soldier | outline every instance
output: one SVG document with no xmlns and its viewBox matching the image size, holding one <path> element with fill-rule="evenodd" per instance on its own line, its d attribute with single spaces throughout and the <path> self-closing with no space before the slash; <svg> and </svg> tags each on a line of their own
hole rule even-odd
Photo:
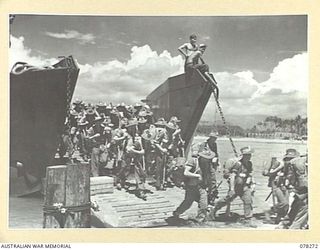
<svg viewBox="0 0 320 250">
<path fill-rule="evenodd" d="M 214 132 L 213 132 L 209 134 L 209 138 L 204 142 L 199 145 L 199 163 L 201 170 L 202 171 L 206 186 L 208 189 L 208 203 L 212 205 L 213 205 L 215 199 L 218 195 L 217 187 L 216 174 L 217 169 L 218 165 L 218 156 L 216 140 L 218 134 Z"/>
<path fill-rule="evenodd" d="M 286 153 L 283 158 L 284 163 L 283 166 L 283 170 L 282 170 L 286 179 L 286 185 L 287 187 L 292 189 L 295 186 L 296 182 L 296 176 L 294 171 L 293 166 L 291 163 L 294 158 L 298 158 L 300 156 L 299 152 L 295 149 L 288 149 L 287 148 Z"/>
<path fill-rule="evenodd" d="M 292 215 L 290 216 L 294 219 L 293 220 L 289 228 L 290 229 L 308 229 L 308 189 L 305 185 L 301 187 L 297 187 L 295 190 L 295 195 L 293 204 L 291 206 L 291 210 L 288 215 Z"/>
<path fill-rule="evenodd" d="M 207 210 L 208 206 L 207 201 L 207 193 L 205 189 L 201 184 L 202 180 L 202 175 L 198 160 L 198 150 L 192 149 L 192 158 L 187 161 L 185 165 L 184 176 L 186 177 L 185 184 L 185 197 L 183 201 L 173 213 L 173 217 L 177 219 L 182 214 L 190 208 L 194 201 L 198 202 L 199 206 L 198 213 L 196 219 L 199 222 L 204 222 L 207 218 Z"/>
<path fill-rule="evenodd" d="M 256 227 L 252 221 L 253 212 L 252 211 L 252 202 L 253 204 L 252 194 L 254 190 L 252 190 L 253 183 L 252 176 L 253 167 L 252 166 L 251 158 L 253 151 L 250 147 L 244 147 L 240 149 L 241 153 L 240 157 L 235 159 L 231 159 L 225 163 L 225 167 L 224 178 L 228 178 L 229 188 L 228 195 L 224 198 L 220 199 L 216 204 L 214 208 L 211 213 L 212 218 L 215 218 L 218 210 L 225 206 L 230 204 L 238 196 L 243 200 L 244 210 L 245 223 L 252 227 Z"/>
<path fill-rule="evenodd" d="M 94 109 L 91 107 L 89 107 L 85 112 L 85 117 L 88 122 L 89 122 L 89 126 L 91 127 L 94 123 L 95 117 L 96 115 Z"/>
<path fill-rule="evenodd" d="M 173 158 L 180 157 L 184 157 L 184 143 L 185 143 L 181 136 L 181 130 L 178 124 L 181 121 L 175 116 L 172 116 L 167 124 L 167 130 L 169 134 L 169 138 L 170 142 L 169 149 L 170 153 L 175 157 Z"/>
<path fill-rule="evenodd" d="M 197 51 L 198 50 L 198 46 L 196 42 L 197 42 L 197 36 L 195 34 L 191 34 L 189 38 L 190 40 L 190 42 L 189 43 L 185 43 L 178 48 L 178 51 L 185 57 L 186 61 L 188 57 L 193 51 Z"/>
<path fill-rule="evenodd" d="M 295 189 L 294 190 L 295 195 L 294 196 L 294 200 L 291 205 L 290 210 L 287 215 L 286 215 L 278 226 L 277 228 L 280 229 L 307 229 L 308 227 L 308 188 L 304 186 L 305 187 L 299 187 Z"/>
<path fill-rule="evenodd" d="M 66 155 L 66 153 L 68 153 L 67 156 L 69 159 L 71 161 L 73 153 L 74 153 L 75 149 L 71 136 L 70 132 L 68 128 L 65 128 L 65 129 L 61 136 L 61 139 L 59 147 L 59 156 L 61 159 L 65 157 Z"/>
<path fill-rule="evenodd" d="M 144 130 L 141 136 L 142 140 L 143 147 L 145 150 L 145 167 L 148 174 L 153 175 L 155 174 L 155 168 L 156 156 L 155 147 L 154 143 L 156 138 L 156 129 L 154 125 L 152 123 L 149 128 Z"/>
<path fill-rule="evenodd" d="M 80 113 L 82 111 L 83 107 L 83 102 L 81 100 L 77 99 L 73 102 L 73 109 L 78 113 Z"/>
<path fill-rule="evenodd" d="M 126 131 L 120 128 L 118 128 L 113 131 L 112 136 L 112 141 L 110 147 L 111 154 L 113 154 L 115 158 L 116 164 L 116 181 L 117 189 L 120 190 L 125 186 L 126 172 L 126 168 L 125 164 L 124 157 L 125 148 L 127 143 L 127 139 L 128 135 Z"/>
<path fill-rule="evenodd" d="M 88 139 L 86 127 L 89 123 L 84 118 L 78 122 L 78 131 L 79 147 L 79 151 L 80 155 L 83 159 L 83 160 L 87 162 L 89 157 L 88 152 L 89 152 L 87 142 Z"/>
<path fill-rule="evenodd" d="M 138 125 L 136 120 L 130 120 L 127 126 L 126 126 L 128 134 L 126 138 L 126 146 L 124 156 L 125 166 L 121 169 L 119 173 L 120 183 L 124 184 L 130 172 L 131 167 L 135 168 L 134 169 L 134 173 L 137 187 L 136 191 L 137 191 L 136 195 L 140 198 L 145 199 L 146 197 L 146 192 L 145 185 L 146 175 L 143 168 L 142 158 L 144 154 L 144 150 L 142 146 L 141 139 L 136 135 L 137 129 L 137 125 Z"/>
<path fill-rule="evenodd" d="M 272 213 L 276 214 L 275 224 L 279 224 L 280 222 L 287 213 L 289 209 L 289 192 L 285 185 L 284 180 L 279 174 L 279 178 L 275 178 L 274 184 L 273 185 L 272 194 L 274 198 L 274 204 L 271 208 L 270 210 L 265 211 L 265 218 L 266 222 L 271 222 L 270 215 Z"/>
<path fill-rule="evenodd" d="M 212 73 L 209 73 L 209 66 L 203 61 L 202 57 L 208 45 L 202 44 L 199 45 L 199 50 L 195 51 L 190 54 L 186 60 L 185 69 L 186 82 L 190 80 L 195 70 L 199 70 L 207 80 L 209 80 L 213 88 L 214 93 L 217 98 L 219 97 L 219 90 L 217 86 L 217 82 L 216 82 Z"/>
<path fill-rule="evenodd" d="M 165 190 L 164 183 L 165 185 L 166 173 L 166 168 L 168 152 L 167 145 L 168 147 L 168 137 L 167 132 L 165 128 L 166 124 L 166 122 L 163 118 L 159 118 L 157 122 L 155 123 L 156 129 L 156 138 L 154 142 L 156 158 L 156 183 L 155 185 L 157 190 Z"/>
<path fill-rule="evenodd" d="M 308 187 L 308 170 L 307 165 L 308 167 L 307 159 L 307 155 L 305 155 L 303 156 L 297 157 L 292 159 L 290 162 L 291 166 L 295 176 L 295 187 Z"/>
<path fill-rule="evenodd" d="M 106 116 L 106 106 L 108 106 L 104 103 L 100 102 L 96 105 L 96 110 L 99 116 L 103 117 Z"/>
<path fill-rule="evenodd" d="M 91 165 L 91 173 L 93 177 L 99 176 L 100 162 L 100 158 L 101 150 L 100 146 L 105 144 L 104 132 L 103 119 L 102 117 L 96 117 L 94 121 L 94 125 L 89 129 L 91 134 L 92 135 L 88 138 L 92 141 L 92 149 L 90 165 Z"/>
</svg>

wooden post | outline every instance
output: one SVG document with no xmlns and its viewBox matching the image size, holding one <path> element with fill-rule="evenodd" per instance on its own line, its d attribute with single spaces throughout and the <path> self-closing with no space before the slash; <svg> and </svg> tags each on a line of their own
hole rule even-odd
<svg viewBox="0 0 320 250">
<path fill-rule="evenodd" d="M 86 228 L 90 227 L 90 168 L 88 163 L 78 163 L 76 164 L 47 167 L 46 180 L 43 227 L 46 228 Z"/>
</svg>

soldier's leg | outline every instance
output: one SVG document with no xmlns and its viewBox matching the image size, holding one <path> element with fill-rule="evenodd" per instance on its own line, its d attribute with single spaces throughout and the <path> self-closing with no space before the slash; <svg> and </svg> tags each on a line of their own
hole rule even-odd
<svg viewBox="0 0 320 250">
<path fill-rule="evenodd" d="M 289 228 L 290 229 L 303 229 L 307 227 L 308 225 L 308 205 L 303 205 L 305 206 L 301 207 L 299 211 L 295 217 L 293 222 Z"/>
<path fill-rule="evenodd" d="M 203 180 L 202 181 L 204 186 L 207 187 L 209 186 L 209 181 L 211 180 L 210 173 L 210 160 L 206 159 L 205 158 L 200 156 L 199 159 L 199 166 L 201 170 Z"/>
<path fill-rule="evenodd" d="M 91 175 L 94 177 L 99 176 L 99 159 L 100 149 L 96 147 L 95 146 L 92 150 L 91 159 Z"/>
<path fill-rule="evenodd" d="M 227 196 L 224 197 L 218 200 L 215 205 L 213 210 L 211 210 L 210 215 L 211 219 L 215 219 L 216 215 L 217 212 L 222 208 L 226 206 L 232 202 L 237 196 L 237 194 L 232 194 L 231 196 L 228 192 Z"/>
<path fill-rule="evenodd" d="M 159 155 L 157 155 L 156 158 L 156 185 L 155 185 L 157 189 L 159 189 L 163 187 L 163 172 L 164 166 L 163 161 L 163 157 Z"/>
<path fill-rule="evenodd" d="M 146 150 L 145 153 L 145 167 L 146 173 L 151 174 L 151 152 Z"/>
<path fill-rule="evenodd" d="M 208 186 L 208 200 L 209 204 L 213 204 L 215 199 L 218 197 L 217 183 L 216 176 L 216 168 L 214 164 L 210 164 L 210 176 Z"/>
<path fill-rule="evenodd" d="M 252 192 L 251 188 L 247 187 L 244 187 L 244 191 L 242 196 L 241 197 L 242 200 L 244 205 L 244 215 L 245 219 L 244 222 L 247 226 L 255 228 L 258 226 L 253 222 L 253 205 Z"/>
<path fill-rule="evenodd" d="M 145 190 L 145 185 L 146 175 L 142 167 L 141 161 L 137 160 L 135 162 L 134 171 L 137 188 L 139 190 Z"/>
<path fill-rule="evenodd" d="M 200 223 L 201 222 L 205 221 L 207 218 L 208 199 L 207 191 L 205 189 L 201 188 L 199 188 L 199 209 L 197 217 L 197 219 Z"/>
<path fill-rule="evenodd" d="M 122 160 L 119 160 L 118 163 L 118 171 L 116 175 L 116 180 L 117 188 L 120 189 L 124 187 L 125 186 L 125 182 L 128 175 L 129 172 L 130 174 L 130 167 L 128 167 L 126 161 Z"/>
<path fill-rule="evenodd" d="M 212 87 L 215 95 L 218 100 L 219 98 L 219 89 L 217 85 L 217 83 L 214 77 L 213 78 L 213 74 L 208 72 L 206 72 L 204 73 L 208 81 L 210 81 Z"/>
<path fill-rule="evenodd" d="M 253 202 L 251 191 L 252 190 L 248 187 L 245 187 L 244 190 L 243 195 L 241 197 L 242 200 L 244 205 L 244 215 L 246 219 L 248 219 L 252 218 L 253 214 L 253 210 L 252 206 Z"/>
<path fill-rule="evenodd" d="M 181 204 L 179 205 L 177 209 L 173 212 L 174 216 L 178 216 L 180 215 L 190 208 L 192 204 L 198 197 L 198 192 L 197 187 L 189 186 L 187 186 L 185 190 L 185 197 Z"/>
</svg>

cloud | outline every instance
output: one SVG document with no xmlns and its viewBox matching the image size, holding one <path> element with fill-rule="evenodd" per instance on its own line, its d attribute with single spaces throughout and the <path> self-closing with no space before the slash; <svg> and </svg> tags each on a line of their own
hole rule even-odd
<svg viewBox="0 0 320 250">
<path fill-rule="evenodd" d="M 42 56 L 46 54 L 44 53 L 39 53 L 38 51 L 36 52 L 42 55 L 35 56 L 32 50 L 24 46 L 24 37 L 21 37 L 23 36 L 17 38 L 13 36 L 10 36 L 11 46 L 9 52 L 9 68 L 11 69 L 13 65 L 17 62 L 26 62 L 31 65 L 40 67 L 45 66 L 51 65 L 59 61 L 55 58 L 46 58 Z"/>
<path fill-rule="evenodd" d="M 95 38 L 96 38 L 93 34 L 87 33 L 89 34 L 84 34 L 74 30 L 65 30 L 65 32 L 63 33 L 59 33 L 45 32 L 46 35 L 52 37 L 60 39 L 70 39 L 79 40 L 77 41 L 81 44 L 95 44 Z"/>
<path fill-rule="evenodd" d="M 151 49 L 150 45 L 145 45 L 140 47 L 136 46 L 132 46 L 130 58 L 125 63 L 115 59 L 107 62 L 98 62 L 92 65 L 80 65 L 80 74 L 75 94 L 76 97 L 87 101 L 94 102 L 100 101 L 117 103 L 122 102 L 133 103 L 145 98 L 150 92 L 166 80 L 169 76 L 181 73 L 183 73 L 183 69 L 184 61 L 181 56 L 172 57 L 168 51 L 163 51 L 159 54 Z"/>
<path fill-rule="evenodd" d="M 293 91 L 299 91 L 303 93 L 308 93 L 308 58 L 307 53 L 303 53 L 293 56 L 292 58 L 288 58 L 282 61 L 274 68 L 272 73 L 270 74 L 270 78 L 266 81 L 260 84 L 259 91 L 258 90 L 252 98 L 257 98 L 262 95 L 263 95 L 273 89 L 281 89 L 285 93 L 289 93 Z"/>
<path fill-rule="evenodd" d="M 238 115 L 250 116 L 253 115 L 276 115 L 282 117 L 293 117 L 299 114 L 306 116 L 307 112 L 308 84 L 308 57 L 307 53 L 302 53 L 280 61 L 271 73 L 268 80 L 260 83 L 254 79 L 254 75 L 251 71 L 239 72 L 233 74 L 228 72 L 220 72 L 214 74 L 220 88 L 220 99 L 223 110 L 227 116 Z M 207 106 L 203 116 L 203 120 L 213 120 L 216 107 L 214 100 L 212 96 Z"/>
</svg>

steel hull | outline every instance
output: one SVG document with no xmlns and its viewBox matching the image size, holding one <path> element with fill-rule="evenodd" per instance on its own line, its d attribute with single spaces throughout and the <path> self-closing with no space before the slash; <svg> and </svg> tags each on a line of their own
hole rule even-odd
<svg viewBox="0 0 320 250">
<path fill-rule="evenodd" d="M 17 161 L 23 163 L 25 172 L 37 178 L 41 178 L 45 175 L 46 167 L 51 163 L 54 158 L 59 141 L 59 137 L 62 133 L 67 113 L 67 82 L 69 82 L 71 98 L 73 94 L 79 71 L 77 66 L 72 57 L 69 57 L 62 60 L 50 68 L 44 69 L 28 70 L 19 74 L 10 73 L 10 166 L 15 166 Z"/>
</svg>

